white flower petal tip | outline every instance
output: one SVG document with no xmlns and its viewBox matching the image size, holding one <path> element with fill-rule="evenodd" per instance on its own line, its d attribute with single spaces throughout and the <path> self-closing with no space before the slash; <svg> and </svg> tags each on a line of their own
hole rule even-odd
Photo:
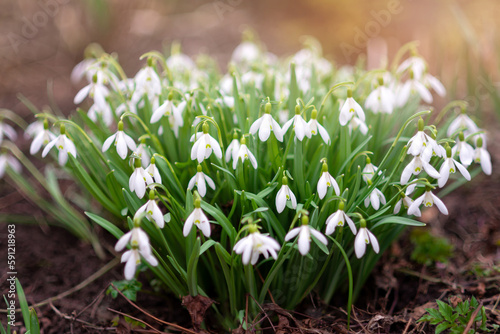
<svg viewBox="0 0 500 334">
<path fill-rule="evenodd" d="M 185 237 L 188 236 L 194 224 L 202 233 L 203 233 L 205 237 L 210 237 L 211 229 L 209 221 L 202 209 L 198 207 L 193 210 L 186 220 L 183 230 L 183 234 Z"/>
<path fill-rule="evenodd" d="M 365 227 L 361 227 L 355 239 L 355 245 L 354 245 L 356 257 L 359 259 L 365 254 L 366 250 L 366 245 L 371 244 L 373 249 L 375 253 L 379 253 L 380 249 L 378 241 L 374 235 Z"/>
</svg>

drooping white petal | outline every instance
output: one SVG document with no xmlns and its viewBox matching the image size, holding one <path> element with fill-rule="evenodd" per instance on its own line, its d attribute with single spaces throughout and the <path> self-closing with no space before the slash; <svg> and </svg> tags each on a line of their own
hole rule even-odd
<svg viewBox="0 0 500 334">
<path fill-rule="evenodd" d="M 434 203 L 441 212 L 442 213 L 445 215 L 448 215 L 448 211 L 446 207 L 442 201 L 438 197 L 431 193 L 430 193 L 434 201 Z"/>
</svg>

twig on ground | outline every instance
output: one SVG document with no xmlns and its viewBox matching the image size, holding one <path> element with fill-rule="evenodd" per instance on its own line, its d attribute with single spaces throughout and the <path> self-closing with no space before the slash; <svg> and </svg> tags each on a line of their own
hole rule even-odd
<svg viewBox="0 0 500 334">
<path fill-rule="evenodd" d="M 121 312 L 110 308 L 107 308 L 107 310 L 111 312 L 116 313 L 125 317 L 129 318 L 133 320 L 141 323 L 149 327 L 150 328 L 156 333 L 164 334 L 166 332 L 163 332 L 155 328 L 151 325 L 142 320 L 139 319 L 127 314 Z"/>
<path fill-rule="evenodd" d="M 31 305 L 35 308 L 49 304 L 54 301 L 65 298 L 73 293 L 78 291 L 84 288 L 103 275 L 110 270 L 120 262 L 120 258 L 115 258 L 99 270 L 90 276 L 79 284 L 72 288 L 58 295 L 49 298 L 41 302 Z M 0 309 L 0 313 L 7 313 L 6 310 Z M 20 308 L 19 308 L 14 311 L 18 312 L 22 312 Z"/>
<path fill-rule="evenodd" d="M 78 322 L 89 328 L 95 329 L 98 330 L 112 331 L 116 331 L 116 327 L 100 327 L 88 322 L 63 313 L 59 310 L 53 305 L 52 301 L 49 301 L 49 305 L 55 313 L 59 316 L 64 319 L 69 320 L 72 322 Z"/>
<path fill-rule="evenodd" d="M 473 312 L 469 321 L 463 332 L 463 334 L 467 334 L 471 328 L 474 323 L 475 323 L 475 319 L 480 310 L 483 306 L 483 302 L 481 300 L 481 302 L 474 312 Z"/>
<path fill-rule="evenodd" d="M 252 295 L 248 294 L 251 297 L 261 310 L 265 316 L 265 318 L 267 318 L 270 324 L 273 329 L 274 332 L 276 332 L 276 330 L 271 320 L 265 311 L 257 301 Z"/>
<path fill-rule="evenodd" d="M 158 322 L 172 327 L 180 331 L 183 331 L 194 334 L 198 334 L 196 332 L 185 328 L 176 324 L 164 321 L 155 317 L 151 314 L 141 308 L 129 299 L 118 289 L 111 283 L 111 285 L 126 301 L 138 310 L 140 311 L 154 320 Z"/>
</svg>

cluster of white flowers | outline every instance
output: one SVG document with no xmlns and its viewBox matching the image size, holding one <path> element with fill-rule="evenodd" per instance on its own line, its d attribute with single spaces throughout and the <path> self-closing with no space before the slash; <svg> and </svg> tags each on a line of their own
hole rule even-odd
<svg viewBox="0 0 500 334">
<path fill-rule="evenodd" d="M 395 73 L 377 72 L 368 78 L 369 92 L 360 93 L 358 85 L 346 84 L 347 92 L 328 92 L 320 84 L 325 77 L 339 81 L 345 77 L 352 78 L 352 70 L 340 69 L 332 76 L 333 65 L 321 56 L 321 48 L 313 43 L 281 64 L 276 56 L 265 52 L 255 42 L 245 41 L 233 53 L 229 73 L 216 80 L 216 87 L 206 87 L 210 76 L 176 46 L 168 59 L 150 56 L 145 65 L 133 78 L 117 76 L 105 58 L 87 59 L 76 66 L 72 76 L 73 80 L 87 79 L 87 84 L 74 96 L 75 105 L 89 99 L 88 117 L 97 124 L 104 124 L 108 129 L 117 123 L 116 132 L 102 142 L 102 154 L 110 158 L 129 159 L 129 190 L 142 200 L 149 188 L 149 199 L 135 212 L 133 229 L 117 241 L 116 250 L 121 252 L 129 242 L 132 249 L 122 255 L 127 280 L 133 277 L 141 256 L 153 266 L 157 264 L 146 234 L 139 226 L 143 217 L 163 229 L 165 221 L 155 195 L 156 187 L 162 185 L 161 171 L 156 165 L 157 150 L 147 144 L 155 137 L 167 140 L 166 147 L 181 150 L 186 161 L 172 161 L 187 167 L 183 174 L 189 181 L 183 186 L 194 193 L 194 209 L 184 217 L 183 236 L 196 232 L 210 238 L 212 228 L 209 219 L 202 209 L 202 200 L 221 192 L 224 185 L 215 183 L 221 178 L 213 173 L 212 164 L 228 175 L 232 173 L 229 163 L 238 176 L 250 166 L 257 171 L 270 168 L 262 160 L 262 142 L 283 147 L 286 140 L 305 147 L 317 139 L 326 150 L 332 150 L 336 139 L 331 123 L 367 135 L 370 130 L 369 121 L 375 114 L 395 114 L 411 100 L 433 102 L 432 90 L 442 97 L 446 92 L 440 81 L 428 73 L 428 67 L 424 60 L 415 54 L 403 61 Z M 367 158 L 359 182 L 364 197 L 358 200 L 370 211 L 394 206 L 393 213 L 399 215 L 404 207 L 408 215 L 421 216 L 420 205 L 435 206 L 444 214 L 449 213 L 442 201 L 431 192 L 436 186 L 443 187 L 457 170 L 469 181 L 471 177 L 467 169 L 472 162 L 479 163 L 486 174 L 491 174 L 491 159 L 486 147 L 486 135 L 463 111 L 449 126 L 446 139 L 437 140 L 437 130 L 431 126 L 425 127 L 423 118 L 419 119 L 416 134 L 407 141 L 406 152 L 412 159 L 396 177 L 399 181 L 399 201 L 388 201 L 384 194 L 390 179 L 382 165 L 378 168 Z M 336 200 L 339 208 L 327 217 L 324 233 L 330 235 L 347 223 L 354 237 L 354 253 L 359 258 L 365 254 L 368 243 L 377 254 L 380 250 L 377 238 L 367 227 L 367 223 L 361 216 L 356 226 L 351 217 L 361 215 L 344 206 L 349 202 L 343 194 L 348 190 L 339 172 L 330 174 L 326 158 L 316 167 L 312 166 L 318 161 L 309 161 L 316 186 L 315 206 Z M 303 255 L 309 254 L 311 237 L 321 244 L 328 245 L 328 239 L 309 221 L 308 212 L 302 208 L 307 200 L 301 192 L 294 194 L 296 184 L 286 165 L 289 157 L 285 155 L 273 185 L 282 184 L 275 191 L 275 210 L 281 216 L 291 213 L 284 210 L 288 206 L 299 217 L 301 226 L 290 229 L 283 239 L 286 243 L 297 237 L 298 250 Z M 43 158 L 54 146 L 59 151 L 59 164 L 65 165 L 69 154 L 76 158 L 77 154 L 74 142 L 68 136 L 63 122 L 58 137 L 51 132 L 46 119 L 30 126 L 30 134 L 34 138 L 29 152 L 35 154 L 43 147 Z M 259 232 L 257 225 L 248 224 L 248 235 L 235 242 L 233 251 L 242 255 L 243 264 L 255 264 L 260 256 L 277 258 L 281 245 L 269 235 Z M 333 95 L 338 104 L 333 113 L 313 105 L 314 99 L 305 105 L 300 98 L 284 110 L 272 106 L 281 106 L 294 94 L 290 86 L 295 81 L 299 96 L 305 96 L 314 87 L 321 86 L 315 94 Z M 247 88 L 262 98 L 263 113 L 251 110 Z M 4 134 L 12 140 L 16 132 L 0 121 L 0 144 Z M 0 155 L 0 173 L 4 168 L 6 158 Z M 418 178 L 424 171 L 430 180 Z M 276 101 L 262 95 L 269 93 Z M 415 193 L 421 195 L 414 199 L 410 197 Z M 327 119 L 334 113 L 336 119 Z M 288 67 L 284 72 L 280 65 Z"/>
</svg>

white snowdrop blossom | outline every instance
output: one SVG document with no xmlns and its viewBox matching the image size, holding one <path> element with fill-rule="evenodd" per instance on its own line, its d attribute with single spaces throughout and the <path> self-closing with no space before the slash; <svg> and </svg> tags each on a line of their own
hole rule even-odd
<svg viewBox="0 0 500 334">
<path fill-rule="evenodd" d="M 411 95 L 415 93 L 419 95 L 422 100 L 427 103 L 432 103 L 433 99 L 432 95 L 426 87 L 419 81 L 411 76 L 410 75 L 410 79 L 398 87 L 396 95 L 396 105 L 400 107 L 405 105 L 408 101 Z"/>
<path fill-rule="evenodd" d="M 124 133 L 123 128 L 123 123 L 121 120 L 118 124 L 118 131 L 105 140 L 104 144 L 103 142 L 102 152 L 106 152 L 113 143 L 116 148 L 116 150 L 119 156 L 124 160 L 127 156 L 128 150 L 129 148 L 132 152 L 137 150 L 137 147 L 134 141 L 131 137 Z"/>
<path fill-rule="evenodd" d="M 0 179 L 4 177 L 5 171 L 8 165 L 14 172 L 20 173 L 22 168 L 20 162 L 15 158 L 11 155 L 5 152 L 1 153 L 0 154 Z"/>
<path fill-rule="evenodd" d="M 432 193 L 430 188 L 427 188 L 424 194 L 416 199 L 414 201 L 411 205 L 408 210 L 408 214 L 411 215 L 417 215 L 415 214 L 419 212 L 417 210 L 423 202 L 426 208 L 427 207 L 432 207 L 435 203 L 440 212 L 448 216 L 448 211 L 446 207 L 442 201 L 436 196 Z"/>
<path fill-rule="evenodd" d="M 233 139 L 226 149 L 225 156 L 226 162 L 229 162 L 232 158 L 233 160 L 233 161 L 238 159 L 238 155 L 240 146 L 240 141 L 238 140 L 238 136 L 235 131 L 233 138 Z"/>
<path fill-rule="evenodd" d="M 51 132 L 50 133 L 48 122 L 49 121 L 45 120 L 42 127 L 39 132 L 35 135 L 33 140 L 30 146 L 30 155 L 34 155 L 39 152 L 42 147 L 45 146 L 51 141 L 55 139 L 55 135 Z M 32 124 L 36 124 L 38 123 L 34 123 Z"/>
<path fill-rule="evenodd" d="M 405 167 L 401 175 L 400 181 L 401 185 L 405 185 L 409 180 L 412 175 L 418 175 L 424 170 L 431 177 L 435 179 L 440 179 L 441 175 L 426 159 L 418 155 L 414 156 L 410 163 Z"/>
<path fill-rule="evenodd" d="M 325 144 L 329 145 L 331 142 L 330 137 L 327 131 L 317 120 L 317 110 L 315 109 L 314 108 L 311 114 L 311 118 L 308 123 L 309 130 L 311 135 L 307 137 L 310 137 L 316 135 L 319 133 Z"/>
<path fill-rule="evenodd" d="M 237 64 L 247 67 L 258 60 L 260 58 L 261 52 L 257 45 L 250 41 L 245 41 L 238 45 L 234 50 L 232 54 L 231 60 Z"/>
<path fill-rule="evenodd" d="M 8 124 L 4 123 L 3 120 L 0 120 L 0 144 L 2 143 L 4 136 L 4 135 L 12 141 L 15 141 L 17 138 L 17 134 L 13 127 Z"/>
<path fill-rule="evenodd" d="M 444 161 L 440 168 L 440 172 L 439 172 L 441 176 L 438 180 L 438 185 L 442 188 L 446 183 L 448 181 L 449 175 L 456 172 L 457 168 L 467 181 L 471 181 L 471 177 L 466 167 L 465 167 L 459 162 L 452 158 L 451 149 L 448 144 L 446 149 L 447 153 L 447 156 Z"/>
<path fill-rule="evenodd" d="M 349 121 L 348 126 L 350 136 L 351 135 L 353 131 L 359 130 L 363 135 L 366 135 L 368 132 L 368 127 L 365 122 L 359 119 L 359 118 L 355 116 Z"/>
<path fill-rule="evenodd" d="M 267 141 L 270 136 L 271 132 L 273 132 L 277 140 L 281 142 L 283 141 L 283 135 L 282 130 L 278 123 L 275 121 L 271 115 L 271 103 L 266 103 L 265 107 L 265 111 L 264 115 L 255 121 L 250 128 L 249 132 L 253 135 L 259 131 L 259 139 L 262 141 Z"/>
<path fill-rule="evenodd" d="M 347 94 L 347 98 L 340 110 L 339 121 L 342 126 L 345 126 L 353 117 L 357 117 L 360 121 L 364 123 L 365 119 L 365 115 L 363 110 L 361 106 L 353 99 L 352 95 L 352 91 L 348 88 Z"/>
<path fill-rule="evenodd" d="M 458 154 L 461 163 L 466 167 L 467 167 L 472 163 L 474 156 L 474 148 L 469 144 L 465 141 L 463 132 L 460 132 L 458 140 L 452 149 L 452 156 L 454 156 Z"/>
<path fill-rule="evenodd" d="M 154 221 L 159 228 L 164 228 L 164 219 L 163 214 L 161 210 L 155 200 L 154 190 L 150 190 L 149 195 L 149 200 L 142 206 L 138 209 L 134 216 L 134 219 L 138 219 L 144 212 L 146 217 L 150 221 Z"/>
<path fill-rule="evenodd" d="M 148 235 L 141 229 L 139 223 L 134 222 L 134 226 L 132 230 L 123 235 L 118 241 L 115 246 L 115 251 L 119 252 L 123 250 L 129 242 L 132 247 L 136 247 L 140 249 L 140 250 L 144 252 L 151 253 L 151 247 L 149 241 Z"/>
<path fill-rule="evenodd" d="M 199 193 L 201 197 L 205 197 L 207 191 L 206 184 L 215 191 L 215 183 L 210 177 L 203 173 L 201 165 L 197 165 L 197 173 L 190 179 L 187 190 L 191 190 L 196 186 Z"/>
<path fill-rule="evenodd" d="M 150 157 L 147 148 L 147 146 L 144 139 L 143 139 L 137 147 L 135 151 L 134 150 L 134 154 L 140 158 L 142 163 L 142 166 L 146 166 L 148 165 L 150 161 Z M 158 182 L 156 183 L 160 183 L 162 182 Z"/>
<path fill-rule="evenodd" d="M 107 105 L 106 98 L 109 94 L 109 90 L 103 83 L 99 82 L 98 77 L 95 73 L 93 77 L 91 83 L 81 89 L 76 95 L 74 99 L 74 104 L 80 104 L 87 96 L 93 99 L 96 105 L 102 108 Z"/>
<path fill-rule="evenodd" d="M 136 88 L 131 98 L 132 102 L 136 103 L 146 94 L 150 100 L 156 101 L 161 94 L 162 88 L 161 81 L 153 66 L 153 60 L 149 57 L 147 61 L 148 62 L 147 66 L 138 71 L 134 79 L 135 84 Z"/>
<path fill-rule="evenodd" d="M 289 241 L 294 238 L 298 235 L 298 249 L 301 255 L 306 256 L 310 249 L 311 235 L 326 246 L 328 243 L 327 238 L 320 232 L 308 225 L 308 219 L 307 215 L 302 215 L 302 225 L 293 229 L 287 233 L 284 240 Z"/>
<path fill-rule="evenodd" d="M 283 125 L 282 132 L 283 136 L 286 133 L 293 123 L 293 128 L 295 131 L 295 135 L 298 140 L 302 141 L 306 135 L 309 139 L 311 136 L 311 132 L 310 132 L 308 123 L 304 120 L 300 113 L 300 106 L 297 105 L 295 108 L 295 115 Z"/>
<path fill-rule="evenodd" d="M 284 212 L 283 211 L 285 207 L 288 200 L 289 201 L 290 201 L 293 209 L 296 209 L 297 205 L 296 197 L 295 196 L 291 190 L 288 185 L 288 179 L 285 175 L 282 180 L 282 186 L 278 192 L 276 198 L 275 202 L 278 213 Z"/>
<path fill-rule="evenodd" d="M 396 72 L 400 74 L 406 71 L 408 71 L 413 74 L 413 75 L 416 79 L 420 79 L 423 75 L 426 70 L 427 66 L 425 60 L 422 58 L 415 55 L 413 55 L 413 56 L 403 61 L 399 66 L 396 71 Z"/>
<path fill-rule="evenodd" d="M 217 140 L 216 140 L 208 134 L 209 126 L 207 122 L 204 122 L 202 126 L 203 133 L 196 133 L 191 137 L 190 142 L 196 140 L 191 150 L 191 159 L 193 160 L 197 159 L 198 163 L 200 163 L 205 159 L 209 158 L 212 152 L 220 159 L 222 158 L 222 153 L 221 148 Z"/>
<path fill-rule="evenodd" d="M 330 235 L 334 233 L 337 226 L 344 226 L 345 222 L 347 222 L 353 234 L 356 235 L 357 231 L 356 227 L 354 223 L 350 217 L 344 212 L 344 202 L 340 202 L 338 210 L 334 213 L 329 216 L 326 221 L 326 229 L 325 234 Z"/>
<path fill-rule="evenodd" d="M 239 148 L 238 153 L 236 159 L 233 159 L 233 169 L 236 169 L 239 160 L 240 162 L 240 159 L 243 164 L 245 162 L 244 161 L 248 159 L 251 163 L 254 169 L 257 169 L 258 165 L 257 166 L 257 161 L 254 155 L 249 151 L 247 146 L 246 143 L 246 139 L 247 138 L 243 137 L 241 139 Z"/>
<path fill-rule="evenodd" d="M 194 209 L 188 217 L 185 222 L 183 230 L 183 234 L 185 237 L 188 236 L 194 224 L 197 228 L 201 230 L 205 237 L 209 237 L 211 233 L 210 223 L 207 217 L 201 208 L 201 200 L 197 197 L 194 202 Z"/>
<path fill-rule="evenodd" d="M 465 136 L 475 133 L 480 131 L 475 122 L 465 113 L 465 109 L 463 109 L 459 116 L 456 117 L 450 124 L 447 130 L 447 136 L 450 137 L 459 131 L 463 132 Z"/>
<path fill-rule="evenodd" d="M 323 160 L 321 176 L 320 177 L 317 184 L 317 188 L 318 194 L 320 199 L 323 199 L 325 197 L 327 190 L 328 187 L 333 187 L 336 195 L 339 196 L 340 194 L 340 190 L 338 184 L 328 171 L 328 167 L 327 163 Z"/>
<path fill-rule="evenodd" d="M 155 184 L 156 183 L 161 184 L 162 182 L 161 175 L 160 175 L 158 167 L 156 165 L 156 160 L 153 156 L 150 160 L 150 163 L 145 170 L 152 178 Z"/>
<path fill-rule="evenodd" d="M 132 249 L 124 252 L 121 258 L 122 263 L 126 262 L 124 271 L 124 275 L 126 280 L 133 280 L 137 267 L 141 262 L 140 257 L 141 255 L 150 265 L 155 266 L 159 265 L 157 259 L 153 256 L 151 252 L 146 252 L 138 248 L 132 247 Z"/>
<path fill-rule="evenodd" d="M 395 96 L 391 90 L 383 85 L 383 81 L 384 80 L 380 79 L 378 87 L 369 94 L 365 102 L 365 109 L 369 109 L 375 113 L 383 113 L 392 114 L 394 108 L 395 102 Z"/>
<path fill-rule="evenodd" d="M 424 122 L 422 118 L 420 118 L 417 125 L 418 129 L 417 133 L 408 141 L 407 146 L 408 147 L 407 154 L 410 154 L 414 156 L 420 155 L 424 155 L 424 151 L 426 151 L 425 156 L 430 159 L 433 153 L 438 154 L 436 155 L 441 156 L 442 152 L 442 148 L 437 144 L 436 140 L 433 139 L 424 132 Z"/>
<path fill-rule="evenodd" d="M 59 163 L 62 167 L 67 163 L 68 157 L 68 153 L 72 155 L 75 159 L 77 155 L 76 148 L 73 142 L 66 136 L 65 127 L 64 125 L 61 125 L 60 130 L 60 135 L 55 138 L 47 144 L 42 153 L 42 157 L 45 157 L 51 149 L 55 146 L 59 151 L 58 158 Z"/>
<path fill-rule="evenodd" d="M 405 193 L 401 192 L 400 194 L 401 196 L 400 201 L 396 202 L 393 213 L 397 214 L 400 212 L 402 205 L 407 211 L 414 201 L 413 200 L 409 195 L 415 190 L 416 186 L 416 184 L 410 184 L 406 189 Z M 412 214 L 416 216 L 416 217 L 420 217 L 421 213 L 419 208 L 416 208 L 415 212 Z"/>
<path fill-rule="evenodd" d="M 150 122 L 153 124 L 159 121 L 162 117 L 167 116 L 176 136 L 178 135 L 178 128 L 183 126 L 184 122 L 182 114 L 187 104 L 185 100 L 181 102 L 178 106 L 175 106 L 172 100 L 173 96 L 173 93 L 169 93 L 167 100 L 154 111 L 151 117 Z"/>
<path fill-rule="evenodd" d="M 140 159 L 135 159 L 134 165 L 135 167 L 134 171 L 130 177 L 129 182 L 129 188 L 131 192 L 135 192 L 139 198 L 143 198 L 145 194 L 147 185 L 154 183 L 152 178 L 148 172 L 143 168 Z"/>
<path fill-rule="evenodd" d="M 242 254 L 242 263 L 245 265 L 249 264 L 254 265 L 256 264 L 261 253 L 266 259 L 271 255 L 276 261 L 277 257 L 277 251 L 279 251 L 280 247 L 279 243 L 277 241 L 265 234 L 261 234 L 255 225 L 249 228 L 250 233 L 245 237 L 239 240 L 235 245 L 233 249 L 236 254 Z"/>
<path fill-rule="evenodd" d="M 364 181 L 366 182 L 371 181 L 373 177 L 374 177 L 378 170 L 378 167 L 377 167 L 371 163 L 371 159 L 367 157 L 366 160 L 366 164 L 364 168 L 363 167 L 362 176 Z"/>
<path fill-rule="evenodd" d="M 354 248 L 356 256 L 359 260 L 365 253 L 367 244 L 371 244 L 373 249 L 375 253 L 379 253 L 380 249 L 378 241 L 376 237 L 366 227 L 366 222 L 363 220 L 361 220 L 361 226 L 357 235 L 356 236 L 354 244 Z"/>
<path fill-rule="evenodd" d="M 422 83 L 427 87 L 432 88 L 439 96 L 444 97 L 446 94 L 446 90 L 442 83 L 435 77 L 428 73 L 425 73 L 422 79 Z"/>
<path fill-rule="evenodd" d="M 364 203 L 367 208 L 371 205 L 376 211 L 380 208 L 380 204 L 384 205 L 386 204 L 386 200 L 384 194 L 379 190 L 380 189 L 374 188 L 368 197 L 365 198 Z M 371 185 L 371 181 L 369 181 L 368 184 Z"/>
<path fill-rule="evenodd" d="M 491 175 L 492 171 L 492 168 L 491 157 L 488 151 L 483 147 L 483 143 L 482 138 L 478 138 L 476 144 L 477 142 L 477 146 L 474 152 L 474 162 L 478 163 L 480 164 L 483 171 L 486 175 Z"/>
</svg>

